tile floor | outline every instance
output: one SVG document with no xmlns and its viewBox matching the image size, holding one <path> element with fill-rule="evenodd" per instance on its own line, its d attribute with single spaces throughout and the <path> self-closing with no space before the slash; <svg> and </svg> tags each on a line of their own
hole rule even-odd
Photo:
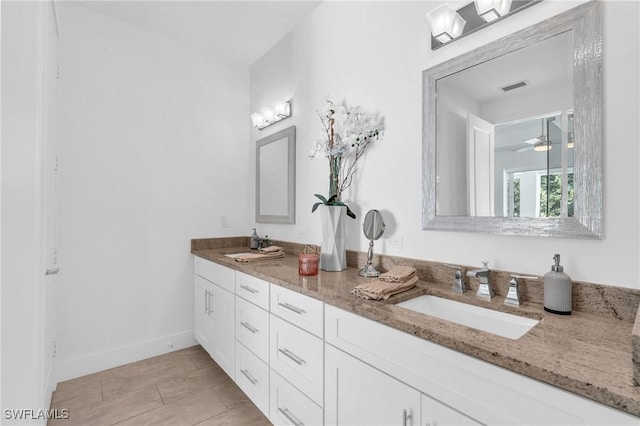
<svg viewBox="0 0 640 426">
<path fill-rule="evenodd" d="M 249 425 L 271 425 L 268 420 L 214 361 L 209 356 L 200 345 L 59 383 L 53 395 L 51 409 L 69 409 L 69 418 L 48 421 L 49 426 L 93 425 L 97 426 L 120 425 L 168 425 L 172 426 Z"/>
</svg>

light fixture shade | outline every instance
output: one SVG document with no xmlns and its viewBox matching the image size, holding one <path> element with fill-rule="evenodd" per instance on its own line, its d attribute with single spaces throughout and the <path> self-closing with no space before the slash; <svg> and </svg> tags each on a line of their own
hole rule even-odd
<svg viewBox="0 0 640 426">
<path fill-rule="evenodd" d="M 512 0 L 474 0 L 474 2 L 478 15 L 482 18 L 487 22 L 490 22 L 499 18 L 510 12 Z"/>
<path fill-rule="evenodd" d="M 269 107 L 264 107 L 260 112 L 263 118 L 263 120 L 265 124 L 269 124 L 274 122 L 275 115 L 273 109 Z"/>
<path fill-rule="evenodd" d="M 544 141 L 541 140 L 534 145 L 534 150 L 538 152 L 544 152 L 548 151 L 552 149 L 552 146 L 548 143 Z"/>
<path fill-rule="evenodd" d="M 433 37 L 442 43 L 450 41 L 462 34 L 466 21 L 452 8 L 447 3 L 442 5 L 427 14 L 429 20 L 431 25 L 431 30 Z"/>
<path fill-rule="evenodd" d="M 290 106 L 289 102 L 285 101 L 275 101 L 272 106 L 275 114 L 275 115 L 281 118 L 288 117 L 291 115 L 290 112 Z"/>
<path fill-rule="evenodd" d="M 264 121 L 263 115 L 257 112 L 251 114 L 251 120 L 254 127 L 260 127 L 263 125 Z"/>
</svg>

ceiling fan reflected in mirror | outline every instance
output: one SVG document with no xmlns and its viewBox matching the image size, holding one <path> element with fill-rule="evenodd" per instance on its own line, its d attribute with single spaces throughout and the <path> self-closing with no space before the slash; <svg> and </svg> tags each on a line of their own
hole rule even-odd
<svg viewBox="0 0 640 426">
<path fill-rule="evenodd" d="M 538 152 L 545 152 L 551 150 L 553 143 L 549 142 L 549 138 L 545 134 L 545 120 L 552 121 L 555 119 L 553 118 L 541 118 L 541 134 L 537 137 L 525 140 L 521 143 L 529 145 L 527 146 L 522 146 L 518 148 L 513 149 L 513 151 L 518 152 L 524 152 L 528 151 L 532 149 Z"/>
</svg>

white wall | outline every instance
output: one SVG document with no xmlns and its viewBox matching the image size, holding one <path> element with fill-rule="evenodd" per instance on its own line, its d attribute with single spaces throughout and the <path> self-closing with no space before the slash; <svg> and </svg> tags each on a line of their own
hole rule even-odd
<svg viewBox="0 0 640 426">
<path fill-rule="evenodd" d="M 44 398 L 42 394 L 43 373 L 41 344 L 38 340 L 42 312 L 39 305 L 44 276 L 40 261 L 40 189 L 43 115 L 43 52 L 45 3 L 27 2 L 2 2 L 2 162 L 1 166 L 2 242 L 1 277 L 2 287 L 1 312 L 2 364 L 0 409 L 5 420 L 4 409 L 41 409 Z M 12 424 L 40 423 L 27 416 L 26 421 L 6 420 Z"/>
<path fill-rule="evenodd" d="M 308 152 L 320 131 L 320 123 L 315 111 L 326 95 L 337 101 L 346 101 L 384 115 L 387 130 L 384 139 L 371 148 L 354 187 L 345 194 L 346 201 L 359 213 L 359 220 L 350 222 L 348 248 L 366 251 L 367 242 L 361 232 L 362 214 L 374 207 L 383 211 L 388 225 L 386 234 L 375 251 L 396 255 L 478 266 L 482 259 L 488 259 L 492 268 L 542 275 L 550 269 L 553 253 L 561 253 L 565 270 L 576 280 L 638 288 L 639 230 L 639 199 L 638 148 L 640 132 L 637 118 L 640 114 L 637 96 L 639 73 L 639 6 L 637 2 L 606 1 L 603 6 L 604 24 L 605 189 L 605 237 L 601 240 L 591 241 L 423 231 L 421 227 L 421 108 L 422 96 L 421 73 L 425 69 L 568 9 L 583 1 L 573 2 L 548 0 L 437 51 L 430 51 L 426 14 L 441 2 L 328 2 L 321 5 L 286 38 L 251 67 L 251 109 L 256 110 L 278 93 L 290 93 L 293 97 L 293 117 L 285 123 L 297 125 L 297 216 L 295 225 L 260 225 L 257 230 L 278 239 L 319 243 L 321 238 L 319 216 L 310 213 L 314 192 L 327 193 L 327 161 L 308 159 Z M 390 248 L 384 239 L 402 237 L 403 248 Z M 251 148 L 256 139 L 278 129 L 253 130 Z"/>
<path fill-rule="evenodd" d="M 193 344 L 193 273 L 190 238 L 249 234 L 248 200 L 240 195 L 249 192 L 248 167 L 249 68 L 226 63 L 177 42 L 63 1 L 60 5 L 62 80 L 61 84 L 60 261 L 62 269 L 60 282 L 58 359 L 61 380 L 169 351 L 168 340 L 178 347 Z M 229 228 L 220 228 L 220 216 L 228 216 Z"/>
</svg>

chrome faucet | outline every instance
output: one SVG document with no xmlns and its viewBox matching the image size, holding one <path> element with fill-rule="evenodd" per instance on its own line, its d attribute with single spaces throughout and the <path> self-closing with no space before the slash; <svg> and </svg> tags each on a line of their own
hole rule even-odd
<svg viewBox="0 0 640 426">
<path fill-rule="evenodd" d="M 460 266 L 448 264 L 441 264 L 444 266 L 450 268 L 455 269 L 454 283 L 451 288 L 452 291 L 458 293 L 464 293 L 466 290 L 466 286 L 464 282 L 463 276 L 464 276 L 463 272 L 463 268 Z"/>
<path fill-rule="evenodd" d="M 493 296 L 495 296 L 495 293 L 489 282 L 489 276 L 488 261 L 482 261 L 483 269 L 471 270 L 467 272 L 467 276 L 475 277 L 479 278 L 479 286 L 476 293 L 476 296 L 484 300 L 490 301 Z"/>
<path fill-rule="evenodd" d="M 518 278 L 523 279 L 539 279 L 539 276 L 529 276 L 511 275 L 511 278 L 509 284 L 508 292 L 504 302 L 505 305 L 510 305 L 519 307 L 521 302 L 519 293 L 518 288 Z"/>
</svg>

